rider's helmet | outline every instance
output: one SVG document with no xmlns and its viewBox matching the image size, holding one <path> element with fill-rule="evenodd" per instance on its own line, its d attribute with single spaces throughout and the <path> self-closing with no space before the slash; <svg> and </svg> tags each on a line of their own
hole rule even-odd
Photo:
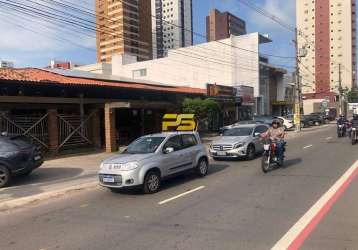
<svg viewBox="0 0 358 250">
<path fill-rule="evenodd" d="M 275 119 L 276 120 L 273 120 L 271 124 L 272 124 L 272 126 L 276 124 L 277 124 L 278 128 L 279 127 L 281 126 L 281 122 L 279 120 Z"/>
<path fill-rule="evenodd" d="M 346 117 L 342 114 L 341 113 L 339 117 L 341 118 L 343 118 Z"/>
</svg>

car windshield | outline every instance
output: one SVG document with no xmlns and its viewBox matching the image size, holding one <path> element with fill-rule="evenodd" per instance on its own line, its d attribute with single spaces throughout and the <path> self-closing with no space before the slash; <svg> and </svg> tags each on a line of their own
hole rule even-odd
<svg viewBox="0 0 358 250">
<path fill-rule="evenodd" d="M 248 136 L 252 134 L 252 132 L 253 128 L 246 127 L 248 128 L 235 128 L 229 129 L 225 131 L 224 130 L 223 136 Z"/>
<path fill-rule="evenodd" d="M 141 137 L 130 144 L 124 152 L 124 153 L 131 154 L 143 154 L 154 153 L 159 146 L 164 141 L 165 137 Z"/>
</svg>

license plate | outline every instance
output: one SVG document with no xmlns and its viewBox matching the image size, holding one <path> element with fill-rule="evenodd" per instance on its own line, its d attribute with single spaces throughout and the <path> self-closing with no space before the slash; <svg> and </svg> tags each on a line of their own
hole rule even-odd
<svg viewBox="0 0 358 250">
<path fill-rule="evenodd" d="M 34 159 L 36 161 L 41 159 L 41 156 L 35 156 Z"/>
<path fill-rule="evenodd" d="M 226 152 L 224 152 L 218 151 L 217 154 L 219 156 L 226 156 Z"/>
<path fill-rule="evenodd" d="M 103 182 L 110 183 L 114 183 L 115 181 L 114 182 L 114 177 L 103 177 Z"/>
</svg>

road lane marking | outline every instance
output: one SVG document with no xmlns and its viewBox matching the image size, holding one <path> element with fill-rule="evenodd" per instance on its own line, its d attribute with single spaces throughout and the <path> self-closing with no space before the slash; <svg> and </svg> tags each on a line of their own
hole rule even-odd
<svg viewBox="0 0 358 250">
<path fill-rule="evenodd" d="M 305 149 L 309 148 L 313 146 L 311 143 L 310 145 L 308 145 L 302 148 Z"/>
<path fill-rule="evenodd" d="M 333 138 L 331 137 L 327 137 L 326 140 L 331 140 Z"/>
<path fill-rule="evenodd" d="M 159 203 L 157 204 L 162 205 L 169 202 L 179 198 L 187 195 L 200 190 L 204 188 L 205 188 L 205 186 L 202 186 L 198 187 L 194 189 L 188 191 L 175 196 L 159 202 Z"/>
<path fill-rule="evenodd" d="M 341 196 L 358 174 L 358 161 L 356 161 L 336 182 L 295 224 L 291 228 L 272 248 L 272 250 L 287 249 L 291 250 L 295 249 L 299 249 L 307 238 L 313 231 L 316 227 L 337 201 L 340 196 Z"/>
</svg>

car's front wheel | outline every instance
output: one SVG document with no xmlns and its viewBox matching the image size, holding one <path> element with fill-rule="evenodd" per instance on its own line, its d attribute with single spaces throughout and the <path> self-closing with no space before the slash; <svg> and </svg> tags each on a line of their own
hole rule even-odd
<svg viewBox="0 0 358 250">
<path fill-rule="evenodd" d="M 202 158 L 203 159 L 200 159 L 196 170 L 198 175 L 201 177 L 203 177 L 207 175 L 208 171 L 208 161 L 206 159 Z"/>
<path fill-rule="evenodd" d="M 9 184 L 11 180 L 11 175 L 9 171 L 6 166 L 0 165 L 0 188 L 7 186 Z"/>
<path fill-rule="evenodd" d="M 147 194 L 150 194 L 158 192 L 160 188 L 160 184 L 161 180 L 160 174 L 158 171 L 150 170 L 146 175 L 144 179 L 143 188 L 143 192 Z"/>
<path fill-rule="evenodd" d="M 251 160 L 255 159 L 256 152 L 255 151 L 255 147 L 253 145 L 249 145 L 247 149 L 246 158 L 247 160 Z"/>
</svg>

